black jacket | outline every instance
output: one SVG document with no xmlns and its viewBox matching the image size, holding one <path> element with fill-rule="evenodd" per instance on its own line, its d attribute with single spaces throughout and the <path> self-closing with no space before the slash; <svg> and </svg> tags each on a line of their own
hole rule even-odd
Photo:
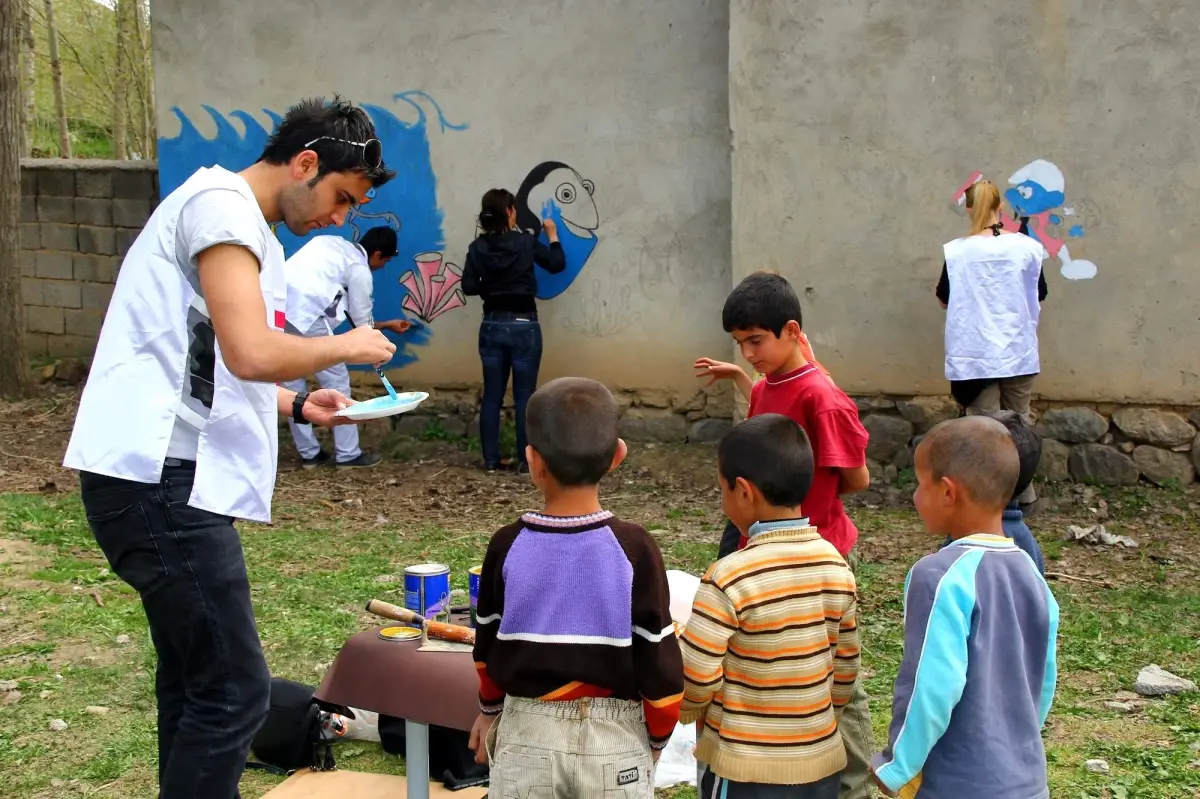
<svg viewBox="0 0 1200 799">
<path fill-rule="evenodd" d="M 534 312 L 537 284 L 534 263 L 553 274 L 562 272 L 567 265 L 561 243 L 555 242 L 548 247 L 541 244 L 532 234 L 511 230 L 500 234 L 484 234 L 475 239 L 468 248 L 462 275 L 462 287 L 465 295 L 482 297 L 485 311 L 506 311 L 518 313 Z"/>
</svg>

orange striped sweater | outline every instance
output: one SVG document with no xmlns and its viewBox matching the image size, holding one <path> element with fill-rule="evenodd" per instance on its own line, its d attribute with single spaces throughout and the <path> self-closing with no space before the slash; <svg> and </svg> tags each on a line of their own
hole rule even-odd
<svg viewBox="0 0 1200 799">
<path fill-rule="evenodd" d="M 850 699 L 859 667 L 855 578 L 841 556 L 805 519 L 757 524 L 747 547 L 714 563 L 702 579 L 682 641 L 685 687 L 681 721 L 706 720 L 695 756 L 719 776 L 738 783 L 795 784 L 814 782 L 842 770 L 847 758 L 837 725 L 841 710 Z"/>
</svg>

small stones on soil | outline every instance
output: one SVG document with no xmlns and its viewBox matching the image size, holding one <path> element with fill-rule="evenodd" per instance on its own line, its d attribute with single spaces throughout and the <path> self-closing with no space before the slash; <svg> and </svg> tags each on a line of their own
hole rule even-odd
<svg viewBox="0 0 1200 799">
<path fill-rule="evenodd" d="M 1135 690 L 1138 694 L 1149 697 L 1173 695 L 1196 691 L 1198 687 L 1195 683 L 1168 672 L 1156 664 L 1152 664 L 1140 670 L 1135 683 Z"/>
<path fill-rule="evenodd" d="M 387 574 L 383 575 L 380 575 L 373 579 L 375 584 L 387 584 L 400 582 L 401 578 L 400 576 L 391 574 Z"/>
<path fill-rule="evenodd" d="M 39 694 L 39 699 L 46 700 L 44 699 L 50 698 L 53 694 L 53 692 L 48 690 L 42 690 Z"/>
<path fill-rule="evenodd" d="M 130 641 L 130 636 L 126 634 L 119 634 L 115 640 L 117 644 L 122 645 L 128 644 Z"/>
<path fill-rule="evenodd" d="M 18 688 L 18 682 L 11 680 L 2 680 L 0 683 L 0 692 L 7 692 L 15 690 Z"/>
<path fill-rule="evenodd" d="M 1101 774 L 1108 774 L 1110 771 L 1110 767 L 1107 761 L 1103 759 L 1090 759 L 1085 762 L 1085 767 L 1089 772 Z"/>
<path fill-rule="evenodd" d="M 15 704 L 22 699 L 23 695 L 19 690 L 12 690 L 5 693 L 0 698 L 0 704 L 5 705 L 5 706 Z"/>
<path fill-rule="evenodd" d="M 69 725 L 63 719 L 55 719 L 49 722 L 49 729 L 54 732 L 61 732 L 67 730 Z"/>
<path fill-rule="evenodd" d="M 94 715 L 105 715 L 109 712 L 109 708 L 102 706 L 89 706 L 84 709 L 86 713 Z"/>
<path fill-rule="evenodd" d="M 1107 701 L 1103 704 L 1105 708 L 1114 711 L 1122 713 L 1130 713 L 1134 712 L 1136 708 L 1132 703 L 1116 701 Z"/>
</svg>

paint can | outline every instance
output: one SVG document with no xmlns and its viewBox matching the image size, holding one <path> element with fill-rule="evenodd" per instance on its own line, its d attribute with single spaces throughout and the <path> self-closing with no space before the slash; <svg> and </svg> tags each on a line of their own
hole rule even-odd
<svg viewBox="0 0 1200 799">
<path fill-rule="evenodd" d="M 421 630 L 413 627 L 403 626 L 392 626 L 381 629 L 378 634 L 379 638 L 386 641 L 408 641 L 415 640 L 421 637 Z"/>
<path fill-rule="evenodd" d="M 482 565 L 472 567 L 468 570 L 469 578 L 469 599 L 470 621 L 472 628 L 477 627 L 477 608 Z"/>
<path fill-rule="evenodd" d="M 448 622 L 450 615 L 450 569 L 446 564 L 427 563 L 407 567 L 404 572 L 405 604 L 406 608 L 430 620 Z"/>
</svg>

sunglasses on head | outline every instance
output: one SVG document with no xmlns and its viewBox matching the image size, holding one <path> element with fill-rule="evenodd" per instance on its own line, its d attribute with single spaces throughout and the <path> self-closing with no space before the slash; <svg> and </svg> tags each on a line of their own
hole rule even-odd
<svg viewBox="0 0 1200 799">
<path fill-rule="evenodd" d="M 330 136 L 320 136 L 308 142 L 304 145 L 306 149 L 319 142 L 327 140 L 351 146 L 363 148 L 363 164 L 369 169 L 376 169 L 382 164 L 382 146 L 380 140 L 373 138 L 363 142 L 356 142 Z"/>
</svg>

